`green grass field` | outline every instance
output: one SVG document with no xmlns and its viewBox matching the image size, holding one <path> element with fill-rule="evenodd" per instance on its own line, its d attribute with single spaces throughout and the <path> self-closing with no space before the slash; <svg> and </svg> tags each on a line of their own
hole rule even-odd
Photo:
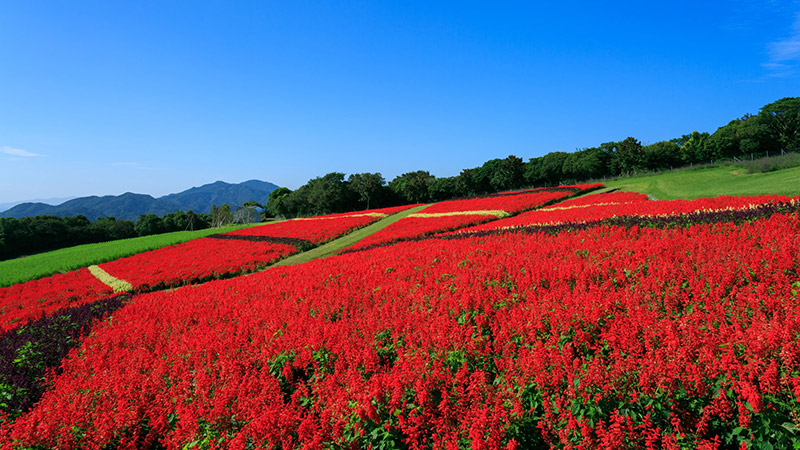
<svg viewBox="0 0 800 450">
<path fill-rule="evenodd" d="M 166 246 L 183 242 L 213 234 L 254 226 L 260 224 L 248 224 L 192 231 L 184 231 L 92 244 L 81 245 L 9 260 L 0 262 L 0 287 L 14 284 L 51 275 L 57 273 L 61 273 Z"/>
<path fill-rule="evenodd" d="M 646 176 L 601 181 L 609 188 L 617 188 L 623 191 L 632 191 L 650 194 L 659 199 L 692 199 L 702 197 L 713 197 L 723 195 L 734 195 L 738 196 L 766 194 L 791 195 L 795 196 L 800 194 L 800 167 L 786 169 L 764 173 L 749 173 L 741 167 L 728 166 L 704 167 L 692 169 L 688 168 Z"/>
</svg>

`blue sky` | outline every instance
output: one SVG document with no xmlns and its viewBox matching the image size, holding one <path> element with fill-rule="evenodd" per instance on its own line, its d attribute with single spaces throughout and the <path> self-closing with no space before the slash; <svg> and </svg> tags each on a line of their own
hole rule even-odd
<svg viewBox="0 0 800 450">
<path fill-rule="evenodd" d="M 311 178 L 330 172 L 381 172 L 387 181 L 402 173 L 423 168 L 438 176 L 451 176 L 490 159 L 513 154 L 527 159 L 553 151 L 571 151 L 633 136 L 648 144 L 694 131 L 710 131 L 779 98 L 800 95 L 800 1 L 747 2 L 548 2 L 547 7 L 529 2 L 331 2 L 207 1 L 141 2 L 8 0 L 3 2 L 0 29 L 0 203 L 37 198 L 118 194 L 128 191 L 159 196 L 218 180 L 237 182 L 256 178 L 295 189 Z"/>
</svg>

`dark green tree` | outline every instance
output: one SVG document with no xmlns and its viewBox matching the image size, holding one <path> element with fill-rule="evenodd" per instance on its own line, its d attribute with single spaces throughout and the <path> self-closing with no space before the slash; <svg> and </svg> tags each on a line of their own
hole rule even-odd
<svg viewBox="0 0 800 450">
<path fill-rule="evenodd" d="M 532 159 L 526 172 L 526 178 L 528 178 L 532 185 L 559 185 L 565 178 L 563 171 L 564 163 L 569 154 L 565 152 L 551 152 L 541 157 Z"/>
<path fill-rule="evenodd" d="M 348 187 L 354 194 L 357 199 L 360 209 L 369 209 L 373 205 L 379 204 L 385 198 L 386 182 L 381 173 L 356 173 L 349 176 L 347 181 Z"/>
<path fill-rule="evenodd" d="M 429 186 L 434 178 L 428 171 L 418 171 L 405 173 L 392 180 L 389 184 L 389 188 L 405 203 L 424 203 L 429 201 Z"/>
<path fill-rule="evenodd" d="M 456 176 L 454 190 L 455 196 L 459 197 L 470 196 L 478 194 L 478 183 L 476 180 L 478 169 L 473 168 L 471 169 L 463 169 L 457 177 Z"/>
<path fill-rule="evenodd" d="M 614 154 L 619 162 L 620 173 L 630 173 L 645 169 L 645 161 L 643 147 L 641 143 L 636 139 L 632 137 L 629 137 L 618 143 L 617 143 Z"/>
<path fill-rule="evenodd" d="M 493 168 L 493 172 L 489 177 L 489 184 L 492 192 L 496 192 L 504 190 L 518 189 L 525 185 L 525 165 L 522 159 L 510 154 L 507 158 L 497 161 Z"/>
<path fill-rule="evenodd" d="M 781 149 L 791 152 L 796 152 L 800 151 L 800 97 L 787 97 L 766 105 L 762 107 L 759 116 L 762 122 L 768 129 L 772 138 L 778 143 Z"/>
<path fill-rule="evenodd" d="M 333 172 L 320 177 L 314 178 L 307 183 L 308 195 L 307 200 L 309 204 L 311 214 L 325 214 L 343 212 L 351 203 L 351 194 L 345 181 L 343 173 Z"/>
<path fill-rule="evenodd" d="M 144 236 L 162 233 L 166 231 L 162 223 L 161 218 L 154 214 L 144 214 L 139 217 L 135 223 L 135 230 L 139 236 Z"/>
<path fill-rule="evenodd" d="M 458 196 L 456 189 L 458 177 L 446 177 L 442 178 L 436 178 L 431 181 L 429 185 L 429 199 L 436 202 L 450 199 Z"/>
<path fill-rule="evenodd" d="M 662 141 L 643 147 L 643 164 L 645 169 L 654 170 L 665 168 L 669 168 L 679 165 L 681 161 L 680 154 L 680 148 L 674 141 Z"/>
<path fill-rule="evenodd" d="M 287 199 L 292 192 L 291 190 L 285 187 L 281 187 L 270 192 L 266 206 L 266 211 L 274 217 L 291 217 L 287 202 Z"/>
<path fill-rule="evenodd" d="M 589 148 L 570 153 L 565 159 L 562 168 L 564 178 L 577 182 L 585 180 L 597 179 L 609 174 L 608 162 L 610 157 L 608 153 L 599 148 Z"/>
<path fill-rule="evenodd" d="M 706 132 L 701 133 L 695 130 L 690 134 L 685 135 L 672 141 L 678 145 L 679 149 L 679 158 L 683 164 L 698 163 L 696 162 L 707 161 L 713 157 L 710 156 L 709 143 L 710 135 Z"/>
</svg>

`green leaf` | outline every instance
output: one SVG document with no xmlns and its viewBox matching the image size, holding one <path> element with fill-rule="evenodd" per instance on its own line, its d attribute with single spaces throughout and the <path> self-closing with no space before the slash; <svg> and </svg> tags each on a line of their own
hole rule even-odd
<svg viewBox="0 0 800 450">
<path fill-rule="evenodd" d="M 800 428 L 796 427 L 792 422 L 784 422 L 781 426 L 788 431 L 792 433 L 797 433 L 795 432 L 800 431 Z"/>
</svg>

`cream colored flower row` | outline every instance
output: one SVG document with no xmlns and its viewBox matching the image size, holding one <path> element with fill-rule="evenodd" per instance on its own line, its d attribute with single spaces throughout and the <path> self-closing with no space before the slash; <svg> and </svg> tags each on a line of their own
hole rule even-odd
<svg viewBox="0 0 800 450">
<path fill-rule="evenodd" d="M 112 288 L 115 293 L 120 292 L 130 292 L 133 290 L 133 286 L 129 282 L 115 278 L 97 265 L 88 266 L 89 271 L 99 280 L 108 286 Z"/>
<path fill-rule="evenodd" d="M 311 220 L 339 219 L 349 217 L 386 217 L 389 215 L 382 213 L 376 213 L 363 213 L 342 215 L 331 217 L 308 217 L 292 219 L 296 221 Z"/>
<path fill-rule="evenodd" d="M 407 217 L 425 218 L 446 217 L 450 216 L 473 215 L 493 215 L 499 217 L 504 217 L 509 215 L 509 213 L 505 211 L 501 210 L 474 210 L 472 211 L 463 211 L 440 213 L 417 213 L 411 214 Z"/>
</svg>

